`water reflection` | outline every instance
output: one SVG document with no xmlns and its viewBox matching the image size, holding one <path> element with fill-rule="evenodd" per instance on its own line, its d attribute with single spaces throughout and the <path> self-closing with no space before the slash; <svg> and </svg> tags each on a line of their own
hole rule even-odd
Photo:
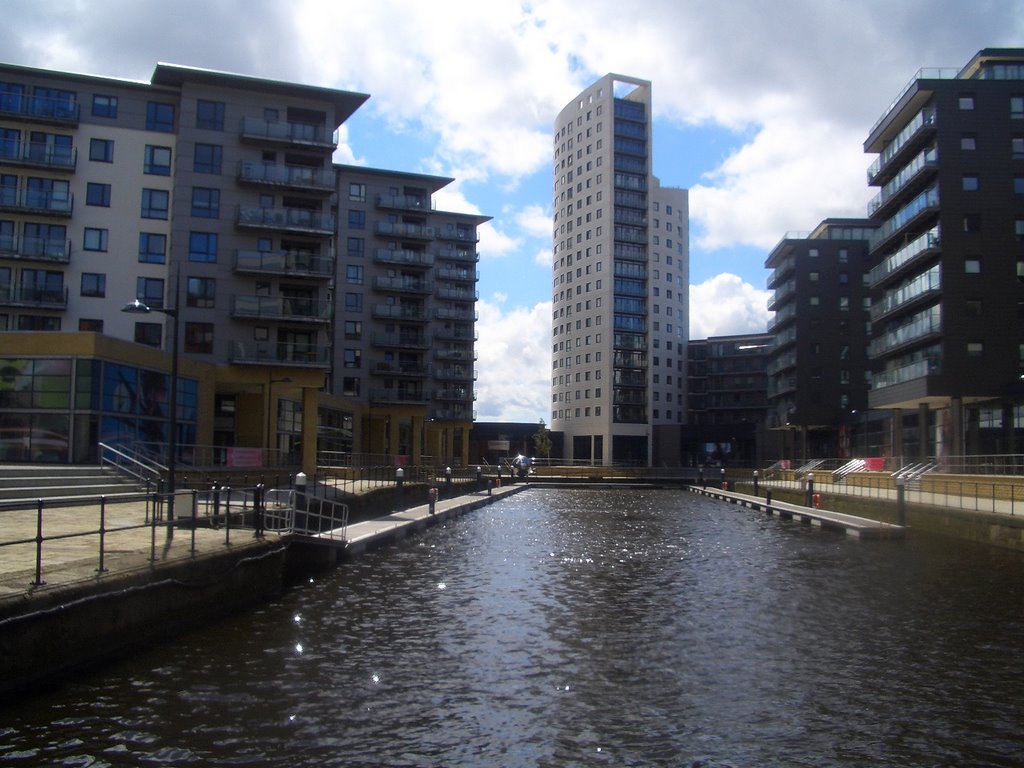
<svg viewBox="0 0 1024 768">
<path fill-rule="evenodd" d="M 1022 635 L 1022 558 L 1012 553 L 915 536 L 901 542 L 861 542 L 676 491 L 543 491 L 532 489 L 381 552 L 375 552 L 293 591 L 277 602 L 0 715 L 0 762 L 73 765 L 202 764 L 206 765 L 471 766 L 1018 765 L 1024 742 L 1018 732 L 1024 711 L 1017 689 L 1024 665 L 1016 651 Z"/>
</svg>

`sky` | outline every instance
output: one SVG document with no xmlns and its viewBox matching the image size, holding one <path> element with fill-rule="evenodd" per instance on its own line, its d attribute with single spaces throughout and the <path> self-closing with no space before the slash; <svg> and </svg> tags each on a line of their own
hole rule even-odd
<svg viewBox="0 0 1024 768">
<path fill-rule="evenodd" d="M 662 184 L 690 189 L 690 338 L 765 331 L 768 322 L 765 258 L 787 232 L 808 232 L 827 217 L 862 217 L 875 190 L 867 187 L 865 172 L 873 159 L 862 150 L 868 131 L 920 68 L 960 68 L 982 47 L 1024 47 L 1024 4 L 1016 0 L 646 0 L 634 3 L 611 0 L 134 0 L 1 0 L 0 62 L 149 82 L 156 63 L 163 62 L 368 93 L 371 99 L 343 126 L 335 161 L 454 178 L 435 198 L 437 208 L 492 216 L 480 231 L 477 420 L 549 422 L 551 361 L 552 129 L 557 113 L 587 85 L 610 72 L 653 82 L 653 171 Z"/>
</svg>

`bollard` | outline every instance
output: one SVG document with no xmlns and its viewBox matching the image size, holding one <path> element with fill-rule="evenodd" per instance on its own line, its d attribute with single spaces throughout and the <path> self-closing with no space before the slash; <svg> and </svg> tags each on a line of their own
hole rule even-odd
<svg viewBox="0 0 1024 768">
<path fill-rule="evenodd" d="M 263 532 L 263 520 L 264 486 L 260 484 L 255 485 L 253 516 L 254 538 L 262 538 Z"/>
<path fill-rule="evenodd" d="M 804 506 L 810 507 L 812 504 L 814 489 L 814 477 L 813 473 L 809 473 L 807 477 L 807 481 Z"/>
<path fill-rule="evenodd" d="M 766 490 L 766 512 L 771 513 L 771 509 L 772 497 L 771 489 Z"/>
<path fill-rule="evenodd" d="M 452 470 L 450 466 L 447 466 L 445 470 L 445 496 L 450 498 L 452 491 Z"/>
<path fill-rule="evenodd" d="M 401 467 L 397 467 L 395 475 L 396 487 L 399 489 L 403 489 L 405 470 Z"/>
<path fill-rule="evenodd" d="M 303 472 L 299 472 L 295 478 L 296 504 L 296 509 L 300 511 L 306 511 L 307 507 L 307 475 Z"/>
<path fill-rule="evenodd" d="M 490 496 L 492 495 L 492 486 L 489 482 L 487 485 L 487 495 Z"/>
<path fill-rule="evenodd" d="M 699 470 L 699 482 L 702 489 L 706 489 L 706 482 L 704 476 L 704 471 L 702 466 Z"/>
<path fill-rule="evenodd" d="M 438 489 L 435 487 L 431 487 L 429 491 L 429 514 L 431 515 L 435 514 L 436 503 L 438 496 Z"/>
<path fill-rule="evenodd" d="M 755 469 L 753 472 L 753 495 L 758 495 L 759 489 L 758 483 L 759 479 L 759 475 L 758 470 Z"/>
<path fill-rule="evenodd" d="M 476 486 L 478 490 L 483 487 L 482 482 L 482 470 L 481 466 L 476 466 Z"/>
</svg>

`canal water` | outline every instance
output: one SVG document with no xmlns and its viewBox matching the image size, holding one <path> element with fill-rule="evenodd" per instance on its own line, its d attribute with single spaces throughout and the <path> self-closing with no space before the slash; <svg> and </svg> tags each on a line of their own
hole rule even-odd
<svg viewBox="0 0 1024 768">
<path fill-rule="evenodd" d="M 529 490 L 301 583 L 275 602 L 0 712 L 0 764 L 84 766 L 702 766 L 1021 766 L 1024 759 L 1024 558 L 1014 553 L 915 534 L 902 541 L 860 541 L 679 491 Z"/>
</svg>

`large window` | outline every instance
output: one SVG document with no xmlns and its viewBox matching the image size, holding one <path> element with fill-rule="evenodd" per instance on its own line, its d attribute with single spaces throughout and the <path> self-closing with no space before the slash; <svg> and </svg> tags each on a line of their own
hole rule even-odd
<svg viewBox="0 0 1024 768">
<path fill-rule="evenodd" d="M 162 234 L 142 232 L 139 235 L 139 263 L 156 263 L 161 264 L 165 263 L 166 257 L 166 235 Z"/>
<path fill-rule="evenodd" d="M 196 143 L 194 151 L 194 163 L 193 168 L 194 172 L 199 173 L 220 174 L 222 165 L 222 147 L 219 145 Z"/>
<path fill-rule="evenodd" d="M 87 184 L 87 205 L 92 206 L 109 207 L 111 203 L 111 185 L 107 184 L 91 182 Z"/>
<path fill-rule="evenodd" d="M 196 128 L 223 131 L 224 125 L 225 104 L 221 102 L 205 100 L 201 99 L 197 101 L 196 124 Z"/>
<path fill-rule="evenodd" d="M 196 262 L 213 263 L 217 262 L 218 237 L 217 233 L 201 232 L 191 232 L 189 240 L 189 261 Z"/>
<path fill-rule="evenodd" d="M 144 153 L 144 173 L 151 175 L 169 176 L 171 173 L 171 159 L 172 155 L 171 148 L 162 146 L 146 145 Z"/>
<path fill-rule="evenodd" d="M 92 161 L 109 163 L 113 162 L 113 152 L 114 144 L 112 140 L 93 138 L 90 141 L 89 159 Z"/>
<path fill-rule="evenodd" d="M 174 133 L 174 128 L 175 108 L 173 104 L 162 103 L 158 102 L 148 102 L 146 113 L 146 129 L 152 131 Z"/>
<path fill-rule="evenodd" d="M 208 218 L 219 218 L 219 198 L 220 190 L 211 188 L 199 187 L 194 187 L 192 191 L 191 216 L 195 217 Z"/>
<path fill-rule="evenodd" d="M 101 298 L 105 297 L 105 274 L 99 273 L 82 273 L 80 294 L 84 297 L 94 297 Z"/>
<path fill-rule="evenodd" d="M 216 279 L 212 278 L 189 277 L 187 281 L 187 287 L 186 291 L 187 297 L 186 301 L 188 307 L 203 308 L 213 308 L 215 305 Z"/>
<path fill-rule="evenodd" d="M 142 199 L 141 218 L 168 220 L 169 210 L 169 194 L 166 190 L 146 189 L 142 189 Z"/>
<path fill-rule="evenodd" d="M 145 304 L 151 308 L 156 309 L 162 309 L 164 306 L 164 280 L 159 278 L 141 277 L 137 277 L 137 286 L 136 297 Z"/>
<path fill-rule="evenodd" d="M 108 230 L 103 228 L 85 228 L 83 238 L 83 249 L 89 251 L 95 251 L 106 252 L 108 249 Z"/>
</svg>

